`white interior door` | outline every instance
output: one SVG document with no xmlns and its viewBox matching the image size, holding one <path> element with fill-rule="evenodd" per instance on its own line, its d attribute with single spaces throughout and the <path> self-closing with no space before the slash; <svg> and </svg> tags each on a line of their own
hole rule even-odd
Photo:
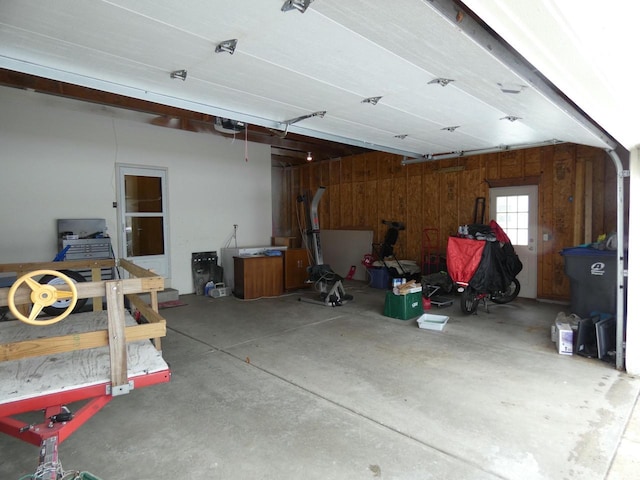
<svg viewBox="0 0 640 480">
<path fill-rule="evenodd" d="M 146 269 L 151 270 L 166 279 L 170 278 L 169 263 L 167 195 L 167 170 L 162 168 L 117 164 L 118 188 L 119 252 L 121 258 L 125 258 Z"/>
<path fill-rule="evenodd" d="M 520 297 L 527 298 L 537 298 L 537 256 L 538 188 L 535 184 L 529 186 L 490 188 L 490 215 L 502 228 L 509 237 L 523 265 L 523 269 L 517 277 L 521 285 Z"/>
</svg>

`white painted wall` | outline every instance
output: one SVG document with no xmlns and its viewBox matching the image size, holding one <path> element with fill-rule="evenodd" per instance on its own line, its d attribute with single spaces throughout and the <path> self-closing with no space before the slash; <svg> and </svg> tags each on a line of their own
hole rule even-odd
<svg viewBox="0 0 640 480">
<path fill-rule="evenodd" d="M 195 133 L 154 126 L 144 122 L 150 118 L 141 114 L 0 86 L 0 224 L 2 231 L 0 246 L 0 263 L 51 261 L 57 252 L 56 218 L 105 218 L 117 253 L 116 209 L 111 206 L 116 199 L 115 163 L 122 163 L 166 167 L 168 171 L 171 277 L 167 283 L 182 294 L 192 293 L 191 253 L 201 251 L 220 250 L 231 234 L 234 224 L 238 224 L 237 245 L 269 245 L 272 232 L 271 173 L 270 146 L 248 143 L 248 161 L 245 161 L 245 144 L 241 138 L 231 139 L 204 133 Z"/>
<path fill-rule="evenodd" d="M 640 375 L 640 304 L 632 300 L 640 297 L 640 253 L 629 247 L 628 262 L 627 297 L 626 358 L 626 369 L 629 374 Z M 630 151 L 630 188 L 629 209 L 632 213 L 640 209 L 640 145 Z M 629 214 L 629 245 L 640 245 L 640 218 Z"/>
</svg>

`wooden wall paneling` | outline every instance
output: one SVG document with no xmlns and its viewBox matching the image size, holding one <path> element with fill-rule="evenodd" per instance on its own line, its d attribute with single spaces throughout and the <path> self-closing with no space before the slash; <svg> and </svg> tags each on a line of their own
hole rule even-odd
<svg viewBox="0 0 640 480">
<path fill-rule="evenodd" d="M 326 214 L 324 222 L 321 218 L 321 229 L 338 229 L 340 220 L 340 185 L 330 185 L 326 190 L 323 199 L 320 203 L 320 209 L 323 215 Z"/>
<path fill-rule="evenodd" d="M 498 153 L 494 153 L 490 154 L 485 154 L 485 163 L 486 173 L 487 179 L 496 179 L 500 178 L 500 158 Z"/>
<path fill-rule="evenodd" d="M 340 184 L 349 184 L 353 182 L 353 177 L 354 159 L 357 157 L 345 157 L 340 160 L 341 167 L 340 176 Z"/>
<path fill-rule="evenodd" d="M 582 244 L 585 236 L 585 162 L 583 158 L 576 158 L 575 164 L 574 177 L 573 211 L 573 235 L 572 244 L 577 245 Z"/>
<path fill-rule="evenodd" d="M 320 178 L 321 174 L 320 165 L 317 163 L 311 163 L 308 169 L 309 173 L 308 182 L 308 188 L 311 192 L 312 195 L 314 195 L 318 189 L 319 186 L 323 186 Z"/>
<path fill-rule="evenodd" d="M 427 228 L 435 228 L 439 229 L 440 244 L 439 246 L 441 251 L 444 251 L 446 244 L 445 240 L 449 233 L 443 232 L 441 223 L 440 200 L 440 174 L 432 168 L 425 169 L 425 171 L 422 176 L 422 189 L 423 193 L 422 202 L 422 229 Z"/>
<path fill-rule="evenodd" d="M 370 179 L 369 176 L 364 189 L 365 213 L 364 226 L 373 231 L 374 233 L 374 242 L 377 241 L 376 235 L 377 225 L 379 221 L 378 212 L 378 180 L 374 177 Z"/>
<path fill-rule="evenodd" d="M 456 233 L 460 224 L 459 212 L 460 210 L 458 202 L 459 196 L 459 176 L 457 172 L 440 173 L 440 178 L 439 210 L 440 218 L 440 236 L 450 236 Z"/>
<path fill-rule="evenodd" d="M 408 177 L 417 176 L 422 176 L 424 172 L 426 163 L 420 163 L 416 164 L 410 164 L 403 167 L 406 171 L 406 173 Z"/>
<path fill-rule="evenodd" d="M 340 193 L 341 165 L 341 159 L 336 160 L 331 160 L 329 166 L 329 187 L 327 187 L 328 192 L 324 193 L 328 201 L 328 215 L 327 222 L 323 224 L 323 229 L 338 229 L 340 226 Z"/>
<path fill-rule="evenodd" d="M 353 157 L 352 172 L 353 178 L 351 179 L 355 182 L 364 182 L 367 178 L 367 174 L 366 155 L 358 155 Z"/>
<path fill-rule="evenodd" d="M 352 170 L 352 177 L 353 187 L 351 191 L 353 210 L 352 227 L 363 228 L 366 224 L 366 206 L 364 198 L 365 182 L 367 176 L 366 167 L 366 159 L 364 155 L 358 155 L 353 157 Z"/>
<path fill-rule="evenodd" d="M 554 246 L 558 246 L 558 251 L 567 246 L 573 246 L 573 214 L 575 162 L 575 145 L 560 145 L 555 147 L 553 161 L 553 212 Z M 551 254 L 551 266 L 552 294 L 556 297 L 563 297 L 568 296 L 570 289 L 569 281 L 564 272 L 564 260 L 559 253 Z"/>
<path fill-rule="evenodd" d="M 330 163 L 328 162 L 321 162 L 320 165 L 320 181 L 322 186 L 325 186 L 330 185 Z"/>
<path fill-rule="evenodd" d="M 459 210 L 458 215 L 458 223 L 462 225 L 474 223 L 474 217 L 476 202 L 477 197 L 483 198 L 485 203 L 485 209 L 483 223 L 489 223 L 489 199 L 486 193 L 483 171 L 483 169 L 477 168 L 473 169 L 467 169 L 459 173 L 460 181 L 460 185 L 458 199 Z M 481 214 L 481 209 L 479 209 L 478 214 Z"/>
<path fill-rule="evenodd" d="M 406 228 L 407 220 L 407 180 L 406 175 L 400 175 L 396 173 L 392 181 L 391 202 L 391 216 L 384 220 L 392 221 L 396 221 L 404 223 Z M 406 230 L 400 233 L 394 248 L 394 252 L 399 259 L 406 257 L 407 234 Z"/>
<path fill-rule="evenodd" d="M 605 231 L 605 208 L 604 204 L 605 188 L 605 162 L 598 160 L 593 162 L 592 163 L 592 189 L 593 187 L 592 201 L 593 205 L 592 210 L 592 237 L 595 239 L 601 233 Z"/>
<path fill-rule="evenodd" d="M 354 225 L 354 215 L 353 190 L 353 183 L 347 182 L 340 184 L 340 215 L 339 228 L 352 228 Z"/>
<path fill-rule="evenodd" d="M 556 239 L 553 226 L 554 222 L 553 197 L 553 175 L 554 171 L 553 164 L 553 149 L 544 150 L 541 160 L 541 177 L 538 194 L 539 222 L 539 238 L 545 233 L 549 235 L 549 240 L 546 242 L 539 242 L 538 255 L 538 296 L 550 298 L 553 297 L 553 285 L 554 281 L 553 272 L 553 263 L 552 259 L 555 252 Z"/>
<path fill-rule="evenodd" d="M 393 155 L 389 154 L 382 154 L 378 160 L 378 178 L 385 179 L 392 178 L 394 173 L 394 162 L 397 157 Z"/>
<path fill-rule="evenodd" d="M 524 177 L 524 161 L 523 150 L 517 150 L 513 151 L 499 152 L 500 171 L 499 174 L 500 174 L 499 178 L 511 178 Z"/>
<path fill-rule="evenodd" d="M 360 228 L 366 227 L 367 223 L 367 207 L 365 195 L 366 185 L 366 181 L 353 182 L 352 196 L 353 210 L 353 227 Z"/>
<path fill-rule="evenodd" d="M 593 236 L 593 161 L 589 158 L 584 160 L 584 230 L 583 243 L 590 243 L 594 241 L 596 237 Z"/>
<path fill-rule="evenodd" d="M 421 267 L 421 248 L 423 224 L 423 203 L 422 199 L 424 194 L 422 186 L 422 168 L 416 172 L 418 174 L 409 175 L 407 179 L 407 191 L 406 232 L 407 240 L 406 259 L 415 260 Z M 408 174 L 415 172 L 415 171 L 406 170 Z"/>
<path fill-rule="evenodd" d="M 329 179 L 328 184 L 333 186 L 334 185 L 339 185 L 341 181 L 341 164 L 342 160 L 338 159 L 336 160 L 331 160 L 329 163 Z"/>
<path fill-rule="evenodd" d="M 298 208 L 304 208 L 298 206 L 297 197 L 303 193 L 300 187 L 300 177 L 303 171 L 300 167 L 289 167 L 289 179 L 288 183 L 289 191 L 287 196 L 290 200 L 292 205 L 289 210 L 288 225 L 292 234 L 296 233 L 296 237 L 298 237 L 297 230 L 298 219 L 297 218 Z"/>
<path fill-rule="evenodd" d="M 522 150 L 524 161 L 524 169 L 523 173 L 524 177 L 535 177 L 540 175 L 541 169 L 541 162 L 543 150 L 551 148 L 552 147 L 542 147 L 544 148 L 526 149 Z"/>
<path fill-rule="evenodd" d="M 382 242 L 388 228 L 380 222 L 383 220 L 390 220 L 393 215 L 392 205 L 393 183 L 393 178 L 382 178 L 378 180 L 377 210 L 378 216 L 376 222 L 374 232 L 375 237 L 374 242 Z"/>
</svg>

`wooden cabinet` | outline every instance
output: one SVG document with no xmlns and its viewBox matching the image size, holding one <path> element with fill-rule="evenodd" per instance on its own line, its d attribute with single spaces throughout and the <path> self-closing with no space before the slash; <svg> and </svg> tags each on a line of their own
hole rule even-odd
<svg viewBox="0 0 640 480">
<path fill-rule="evenodd" d="M 250 257 L 234 257 L 234 293 L 238 298 L 249 299 L 282 295 L 284 282 L 283 277 L 283 256 L 252 256 Z"/>
<path fill-rule="evenodd" d="M 308 273 L 307 268 L 310 264 L 308 253 L 307 249 L 288 249 L 284 251 L 284 290 L 292 290 L 306 287 L 310 284 L 305 283 L 308 278 Z"/>
</svg>

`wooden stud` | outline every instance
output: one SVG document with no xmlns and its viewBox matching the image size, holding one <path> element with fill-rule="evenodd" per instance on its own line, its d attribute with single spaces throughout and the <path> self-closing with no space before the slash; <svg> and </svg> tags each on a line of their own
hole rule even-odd
<svg viewBox="0 0 640 480">
<path fill-rule="evenodd" d="M 107 302 L 108 324 L 109 347 L 110 353 L 111 377 L 112 388 L 128 384 L 127 354 L 125 330 L 125 322 L 124 301 L 122 281 L 106 281 L 105 288 Z"/>
</svg>

